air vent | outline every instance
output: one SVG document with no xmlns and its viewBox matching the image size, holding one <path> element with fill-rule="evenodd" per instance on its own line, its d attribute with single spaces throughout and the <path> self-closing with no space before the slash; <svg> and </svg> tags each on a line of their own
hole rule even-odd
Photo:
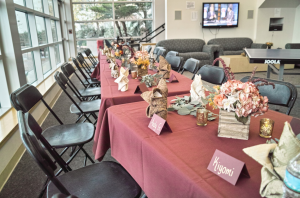
<svg viewBox="0 0 300 198">
<path fill-rule="evenodd" d="M 255 10 L 248 10 L 248 15 L 247 19 L 253 19 L 254 11 Z"/>
<path fill-rule="evenodd" d="M 179 11 L 175 11 L 175 20 L 182 20 L 182 17 L 181 10 Z"/>
</svg>

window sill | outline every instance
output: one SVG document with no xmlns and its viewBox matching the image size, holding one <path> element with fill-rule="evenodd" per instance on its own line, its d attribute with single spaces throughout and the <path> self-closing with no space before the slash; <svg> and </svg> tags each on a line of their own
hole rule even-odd
<svg viewBox="0 0 300 198">
<path fill-rule="evenodd" d="M 6 108 L 6 112 L 4 108 L 3 110 L 5 111 L 1 116 L 1 112 L 2 108 L 0 110 L 0 149 L 5 143 L 13 134 L 18 128 L 18 124 L 17 111 L 12 107 L 10 108 Z M 60 67 L 55 70 L 45 79 L 36 86 L 37 88 L 44 97 L 51 89 L 56 83 L 54 79 L 54 75 L 56 71 L 61 71 Z M 36 105 L 29 111 L 32 111 L 38 105 Z"/>
</svg>

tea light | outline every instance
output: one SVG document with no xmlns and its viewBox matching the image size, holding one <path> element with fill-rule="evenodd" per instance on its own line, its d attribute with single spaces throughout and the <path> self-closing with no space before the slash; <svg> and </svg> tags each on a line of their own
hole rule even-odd
<svg viewBox="0 0 300 198">
<path fill-rule="evenodd" d="M 131 73 L 132 79 L 136 79 L 137 77 L 137 71 L 131 71 Z"/>
<path fill-rule="evenodd" d="M 274 121 L 268 118 L 264 118 L 260 120 L 260 130 L 259 135 L 264 138 L 271 138 L 272 136 L 272 134 L 274 126 Z"/>
<path fill-rule="evenodd" d="M 197 114 L 196 118 L 197 116 L 197 125 L 202 126 L 206 126 L 208 121 L 208 111 L 206 109 L 202 108 L 198 108 L 197 111 L 196 116 Z"/>
</svg>

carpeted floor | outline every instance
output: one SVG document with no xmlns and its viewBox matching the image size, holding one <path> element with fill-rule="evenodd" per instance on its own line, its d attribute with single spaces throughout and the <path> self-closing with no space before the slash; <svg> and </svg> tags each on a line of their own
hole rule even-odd
<svg viewBox="0 0 300 198">
<path fill-rule="evenodd" d="M 0 193 L 0 198 L 37 198 L 46 180 L 46 176 L 27 152 L 25 152 L 8 181 Z M 56 112 L 59 118 L 66 124 L 75 122 L 77 116 L 70 114 L 69 109 L 71 102 L 69 98 L 63 93 L 62 94 L 53 108 L 54 112 Z M 73 169 L 77 169 L 83 166 L 84 155 L 81 151 L 69 166 Z M 58 123 L 50 113 L 41 127 L 44 129 L 54 125 L 58 125 Z M 291 112 L 291 116 L 298 117 L 300 118 L 300 99 L 297 100 L 293 109 Z M 300 76 L 292 75 L 286 77 L 285 81 L 290 82 L 294 84 L 300 85 Z M 84 146 L 85 149 L 93 158 L 92 147 L 93 142 L 92 141 Z M 241 73 L 235 75 L 236 79 L 240 79 L 245 76 L 249 76 L 251 73 Z M 116 161 L 111 157 L 109 149 L 104 159 L 107 160 Z M 255 76 L 266 78 L 266 72 L 258 72 Z M 75 84 L 80 87 L 81 86 L 75 76 L 72 79 Z M 192 76 L 190 73 L 186 72 L 183 74 L 188 77 Z M 281 112 L 285 112 L 286 108 L 280 107 L 279 108 Z M 277 79 L 277 75 L 272 74 L 271 79 Z M 291 71 L 300 73 L 300 69 L 296 69 Z M 270 105 L 270 108 L 273 109 L 277 108 L 276 106 Z M 65 158 L 69 157 L 65 153 Z M 91 164 L 89 160 L 87 164 Z M 299 94 L 300 89 L 297 89 Z"/>
</svg>

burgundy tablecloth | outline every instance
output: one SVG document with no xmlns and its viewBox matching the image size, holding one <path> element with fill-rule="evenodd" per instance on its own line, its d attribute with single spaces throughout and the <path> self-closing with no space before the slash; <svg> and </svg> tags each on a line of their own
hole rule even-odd
<svg viewBox="0 0 300 198">
<path fill-rule="evenodd" d="M 111 145 L 111 155 L 127 170 L 143 189 L 149 198 L 171 198 L 228 197 L 232 198 L 239 197 L 247 198 L 260 197 L 259 192 L 261 177 L 261 170 L 262 166 L 244 153 L 241 149 L 259 144 L 265 143 L 266 139 L 259 137 L 259 119 L 267 117 L 273 119 L 275 122 L 273 138 L 280 138 L 283 127 L 285 121 L 291 121 L 292 117 L 271 110 L 264 115 L 256 118 L 251 116 L 250 133 L 249 140 L 242 140 L 223 138 L 217 137 L 218 119 L 209 123 L 206 127 L 201 127 L 196 125 L 196 117 L 189 115 L 185 116 L 181 116 L 174 112 L 169 112 L 167 120 L 173 132 L 163 132 L 159 137 L 147 127 L 150 121 L 144 113 L 148 103 L 144 102 L 139 102 L 115 106 L 112 107 L 107 110 L 103 119 L 103 124 L 101 138 L 105 139 L 109 138 L 106 146 Z M 209 171 L 207 167 L 216 149 L 224 152 L 246 163 L 247 168 L 251 177 L 247 178 L 241 177 L 235 187 L 231 184 Z M 175 97 L 168 97 L 169 101 Z M 218 114 L 218 109 L 213 111 Z"/>
<path fill-rule="evenodd" d="M 118 105 L 128 103 L 143 101 L 140 94 L 134 94 L 135 89 L 141 82 L 137 79 L 132 79 L 130 74 L 128 78 L 129 80 L 128 89 L 125 93 L 118 90 L 118 84 L 114 82 L 116 80 L 111 77 L 111 72 L 109 68 L 109 64 L 104 61 L 100 62 L 100 76 L 99 80 L 101 81 L 101 104 L 98 116 L 98 120 L 96 128 L 94 140 L 93 151 L 95 155 L 95 159 L 101 160 L 102 158 L 110 147 L 109 140 L 111 139 L 107 135 L 107 120 L 103 120 L 106 109 L 114 105 Z M 172 96 L 189 93 L 192 81 L 192 80 L 174 71 L 171 71 L 171 74 L 175 74 L 179 82 L 177 83 L 167 83 L 168 88 L 169 96 Z M 150 74 L 154 74 L 154 71 L 149 71 Z M 145 111 L 142 112 L 146 115 Z M 152 88 L 148 89 L 152 91 Z"/>
</svg>

